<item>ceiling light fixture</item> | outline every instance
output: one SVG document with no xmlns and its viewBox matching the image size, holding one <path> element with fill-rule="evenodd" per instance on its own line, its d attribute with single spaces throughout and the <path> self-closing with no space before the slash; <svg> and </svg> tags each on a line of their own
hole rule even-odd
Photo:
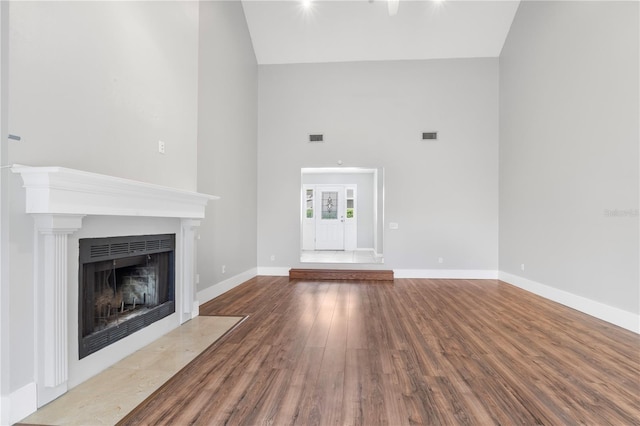
<svg viewBox="0 0 640 426">
<path fill-rule="evenodd" d="M 302 0 L 303 7 L 306 9 L 308 9 L 312 6 L 311 5 L 312 0 Z"/>
<path fill-rule="evenodd" d="M 389 16 L 394 16 L 397 14 L 399 6 L 399 0 L 388 0 L 388 10 Z"/>
</svg>

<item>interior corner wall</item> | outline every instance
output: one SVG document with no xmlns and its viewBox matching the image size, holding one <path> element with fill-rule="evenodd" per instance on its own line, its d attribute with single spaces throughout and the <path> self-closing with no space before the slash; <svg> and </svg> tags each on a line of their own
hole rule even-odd
<svg viewBox="0 0 640 426">
<path fill-rule="evenodd" d="M 500 236 L 499 247 L 500 271 L 548 287 L 553 291 L 571 295 L 625 312 L 635 315 L 636 328 L 640 311 L 639 186 L 639 4 L 635 2 L 545 2 L 522 1 L 500 57 Z"/>
<path fill-rule="evenodd" d="M 257 230 L 257 104 L 258 88 L 257 65 L 241 2 L 225 1 L 202 1 L 200 5 L 198 141 L 198 191 L 220 196 L 220 200 L 210 202 L 206 209 L 206 215 L 198 231 L 197 261 L 200 280 L 198 290 L 211 292 L 212 287 L 240 276 L 244 277 L 248 271 L 255 271 L 256 265 Z"/>
<path fill-rule="evenodd" d="M 258 268 L 305 267 L 300 262 L 300 169 L 304 167 L 337 167 L 339 159 L 345 167 L 384 167 L 385 225 L 383 248 L 385 263 L 382 267 L 392 269 L 497 271 L 498 187 L 498 58 L 444 60 L 366 62 L 259 66 L 258 217 Z M 438 131 L 438 140 L 424 142 L 421 138 L 424 131 Z M 324 143 L 307 143 L 311 133 L 324 133 Z M 398 229 L 389 230 L 388 222 L 398 223 Z"/>
<path fill-rule="evenodd" d="M 8 179 L 9 169 L 0 167 L 0 424 L 10 423 L 10 415 L 11 405 L 9 401 L 10 387 L 10 349 L 9 342 L 10 338 L 9 293 L 10 289 L 9 272 L 9 214 Z M 0 135 L 8 135 L 8 41 L 9 35 L 8 2 L 0 2 Z M 6 165 L 8 157 L 8 138 L 2 137 L 0 141 L 0 166 Z"/>
<path fill-rule="evenodd" d="M 8 132 L 20 136 L 20 141 L 9 141 L 7 157 L 2 159 L 4 165 L 18 163 L 33 166 L 61 166 L 189 190 L 196 190 L 197 83 L 198 71 L 198 2 L 106 2 L 44 1 L 27 2 L 13 1 L 9 3 L 9 97 Z M 10 377 L 2 377 L 3 389 L 7 379 L 9 397 L 34 384 L 34 363 L 35 343 L 33 218 L 25 214 L 25 195 L 20 176 L 7 172 L 7 182 L 3 181 L 3 191 L 8 187 L 10 233 L 1 237 L 9 239 L 9 284 L 3 279 L 3 307 L 7 293 L 11 321 L 8 332 L 2 331 L 3 347 L 8 344 L 8 360 L 2 355 L 3 373 L 8 361 Z M 158 152 L 158 140 L 165 141 L 166 151 L 164 155 Z"/>
</svg>

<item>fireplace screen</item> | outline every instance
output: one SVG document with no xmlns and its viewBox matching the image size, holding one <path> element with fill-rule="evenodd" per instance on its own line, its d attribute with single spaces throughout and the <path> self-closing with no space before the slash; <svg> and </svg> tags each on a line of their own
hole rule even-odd
<svg viewBox="0 0 640 426">
<path fill-rule="evenodd" d="M 174 293 L 174 259 L 175 235 L 153 235 L 90 239 L 80 239 L 80 301 L 79 305 L 80 333 L 80 359 L 143 328 L 148 325 L 175 312 Z"/>
</svg>

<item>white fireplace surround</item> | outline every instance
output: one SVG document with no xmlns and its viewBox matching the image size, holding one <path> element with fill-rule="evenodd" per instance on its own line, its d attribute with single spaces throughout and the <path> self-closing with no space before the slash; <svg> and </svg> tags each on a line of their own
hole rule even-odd
<svg viewBox="0 0 640 426">
<path fill-rule="evenodd" d="M 44 405 L 67 391 L 69 377 L 68 332 L 68 276 L 78 271 L 68 271 L 68 237 L 82 228 L 85 216 L 118 216 L 180 219 L 180 230 L 176 240 L 176 311 L 180 324 L 199 314 L 195 296 L 195 231 L 204 215 L 207 203 L 220 197 L 61 167 L 35 167 L 15 165 L 10 170 L 21 175 L 26 191 L 26 213 L 34 217 L 34 275 L 37 312 L 35 320 L 39 345 L 36 351 L 36 368 L 37 406 Z"/>
</svg>

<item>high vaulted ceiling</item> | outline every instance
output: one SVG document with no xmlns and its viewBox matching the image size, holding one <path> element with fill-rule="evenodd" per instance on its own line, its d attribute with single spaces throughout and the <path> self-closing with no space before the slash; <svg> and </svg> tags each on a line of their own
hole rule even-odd
<svg viewBox="0 0 640 426">
<path fill-rule="evenodd" d="M 268 0 L 242 1 L 258 64 L 310 63 L 327 62 L 430 59 L 452 58 L 498 57 L 519 4 L 519 0 L 484 1 L 434 0 L 401 0 L 396 16 L 389 16 L 387 0 L 332 1 L 328 0 L 312 0 L 307 8 L 301 0 L 275 1 Z"/>
</svg>

